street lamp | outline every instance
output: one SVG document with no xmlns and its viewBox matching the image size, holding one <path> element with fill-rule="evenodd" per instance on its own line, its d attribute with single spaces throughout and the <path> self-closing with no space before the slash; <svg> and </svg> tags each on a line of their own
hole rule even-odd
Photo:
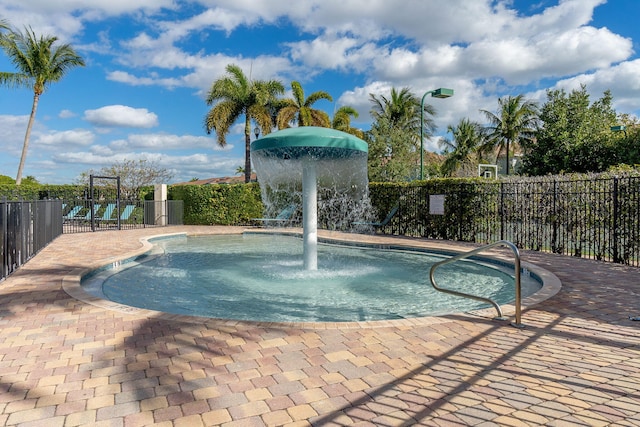
<svg viewBox="0 0 640 427">
<path fill-rule="evenodd" d="M 254 129 L 254 133 L 257 140 L 260 134 L 260 129 L 261 131 L 260 127 L 256 126 Z"/>
<path fill-rule="evenodd" d="M 424 178 L 424 166 L 423 162 L 424 154 L 423 143 L 424 121 L 424 102 L 427 95 L 430 95 L 435 98 L 447 98 L 453 96 L 454 92 L 453 89 L 439 88 L 434 90 L 428 91 L 423 95 L 421 100 L 420 117 L 420 179 L 423 180 Z"/>
</svg>

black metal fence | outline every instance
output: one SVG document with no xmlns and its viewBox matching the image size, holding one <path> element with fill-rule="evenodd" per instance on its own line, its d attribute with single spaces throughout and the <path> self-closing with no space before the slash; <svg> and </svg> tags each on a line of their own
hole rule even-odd
<svg viewBox="0 0 640 427">
<path fill-rule="evenodd" d="M 104 199 L 98 200 L 85 199 L 65 201 L 63 205 L 63 227 L 64 233 L 76 233 L 80 232 L 129 229 L 168 225 L 183 225 L 183 201 L 166 201 L 160 202 L 136 200 L 132 201 L 120 200 L 108 200 Z"/>
<path fill-rule="evenodd" d="M 640 266 L 640 176 L 579 179 L 536 179 L 514 182 L 491 181 L 472 183 L 427 184 L 420 187 L 372 187 L 372 201 L 385 215 L 393 203 L 399 203 L 399 212 L 388 225 L 382 229 L 382 233 L 484 243 L 490 243 L 500 240 L 509 240 L 521 249 L 543 251 Z M 436 202 L 443 204 L 441 213 L 434 210 Z"/>
<path fill-rule="evenodd" d="M 24 201 L 14 201 L 0 200 L 0 255 L 2 259 L 2 269 L 0 273 L 0 280 L 2 280 L 17 269 L 63 232 L 62 226 L 63 222 L 61 217 L 62 207 L 62 202 L 58 200 Z"/>
<path fill-rule="evenodd" d="M 144 228 L 144 201 L 106 200 L 97 201 L 89 199 L 79 199 L 74 200 L 65 201 L 63 205 L 63 229 L 64 233 L 72 233 L 118 229 L 123 229 Z"/>
<path fill-rule="evenodd" d="M 0 273 L 1 281 L 16 270 L 39 251 L 61 234 L 96 231 L 141 228 L 168 225 L 183 225 L 183 201 L 152 202 L 146 201 L 114 201 L 74 200 L 65 201 L 64 200 L 12 201 L 0 200 L 0 255 L 2 259 L 2 269 Z"/>
</svg>

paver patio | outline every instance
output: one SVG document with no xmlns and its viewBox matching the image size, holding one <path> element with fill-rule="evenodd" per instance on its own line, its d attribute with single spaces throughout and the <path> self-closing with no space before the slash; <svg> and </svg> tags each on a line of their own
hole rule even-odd
<svg viewBox="0 0 640 427">
<path fill-rule="evenodd" d="M 464 313 L 428 319 L 343 325 L 291 324 L 286 325 L 195 319 L 111 309 L 74 299 L 62 289 L 81 271 L 141 250 L 140 237 L 172 232 L 239 232 L 235 227 L 182 227 L 62 235 L 0 285 L 0 424 L 26 426 L 207 426 L 324 425 L 426 426 L 613 425 L 640 426 L 640 323 L 628 317 L 640 315 L 640 269 L 555 255 L 525 252 L 522 259 L 547 269 L 563 282 L 558 295 L 523 311 L 524 330 L 484 317 Z"/>
</svg>

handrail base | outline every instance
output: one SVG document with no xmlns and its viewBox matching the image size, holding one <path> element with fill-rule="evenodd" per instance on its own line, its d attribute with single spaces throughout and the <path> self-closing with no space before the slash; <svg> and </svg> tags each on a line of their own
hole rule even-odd
<svg viewBox="0 0 640 427">
<path fill-rule="evenodd" d="M 482 297 L 461 292 L 450 289 L 444 289 L 439 287 L 436 282 L 434 273 L 437 268 L 442 265 L 468 258 L 474 255 L 496 246 L 506 246 L 513 251 L 515 262 L 514 268 L 515 274 L 515 323 L 511 324 L 518 328 L 522 328 L 521 321 L 521 264 L 520 255 L 517 247 L 512 243 L 505 240 L 501 240 L 452 257 L 435 263 L 431 266 L 429 276 L 430 281 L 433 288 L 438 291 L 489 303 L 495 308 L 498 315 L 496 319 L 503 320 L 507 320 L 503 315 L 501 308 L 496 302 L 489 298 Z"/>
</svg>

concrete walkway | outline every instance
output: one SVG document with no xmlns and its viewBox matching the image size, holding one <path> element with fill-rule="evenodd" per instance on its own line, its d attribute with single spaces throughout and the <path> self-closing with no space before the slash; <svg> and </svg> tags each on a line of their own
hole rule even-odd
<svg viewBox="0 0 640 427">
<path fill-rule="evenodd" d="M 172 232 L 204 233 L 241 231 L 230 227 L 172 227 L 157 229 L 99 232 L 61 236 L 0 285 L 0 424 L 26 426 L 261 426 L 349 426 L 456 426 L 601 425 L 640 426 L 640 321 L 631 321 L 628 316 L 640 316 L 640 269 L 547 254 L 523 253 L 523 259 L 553 272 L 562 282 L 562 290 L 552 298 L 523 310 L 524 330 L 486 317 L 463 314 L 411 321 L 391 321 L 372 324 L 282 325 L 181 318 L 134 310 L 127 312 L 91 304 L 72 297 L 63 290 L 63 283 L 72 283 L 79 272 L 141 250 L 140 237 Z"/>
</svg>

